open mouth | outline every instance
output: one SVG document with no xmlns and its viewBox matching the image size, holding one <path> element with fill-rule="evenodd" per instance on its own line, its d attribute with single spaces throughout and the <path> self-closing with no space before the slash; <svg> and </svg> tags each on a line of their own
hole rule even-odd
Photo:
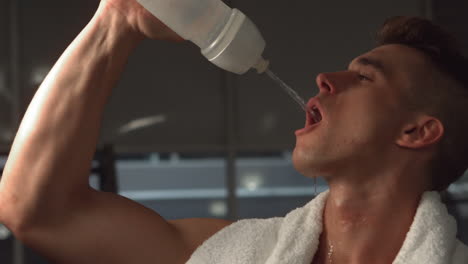
<svg viewBox="0 0 468 264">
<path fill-rule="evenodd" d="M 308 106 L 310 110 L 307 113 L 307 118 L 306 127 L 315 125 L 321 122 L 323 118 L 322 113 L 317 103 L 315 102 L 313 103 L 309 103 Z"/>
<path fill-rule="evenodd" d="M 310 122 L 308 123 L 311 124 L 311 125 L 319 123 L 321 120 L 322 122 L 322 116 L 321 112 L 318 107 L 314 105 L 309 109 L 311 110 L 308 116 Z"/>
<path fill-rule="evenodd" d="M 316 98 L 312 98 L 307 104 L 309 111 L 306 111 L 306 122 L 305 127 L 299 130 L 297 130 L 295 134 L 298 136 L 304 134 L 305 134 L 313 130 L 320 124 L 324 117 L 323 112 L 321 109 L 321 107 L 320 103 Z"/>
</svg>

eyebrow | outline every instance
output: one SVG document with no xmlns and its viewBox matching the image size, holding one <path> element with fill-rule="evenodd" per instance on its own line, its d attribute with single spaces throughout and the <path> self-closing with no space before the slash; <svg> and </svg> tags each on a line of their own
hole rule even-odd
<svg viewBox="0 0 468 264">
<path fill-rule="evenodd" d="M 356 62 L 357 63 L 366 66 L 370 66 L 372 67 L 383 74 L 384 75 L 386 75 L 386 69 L 382 62 L 379 60 L 367 57 L 359 57 Z"/>
</svg>

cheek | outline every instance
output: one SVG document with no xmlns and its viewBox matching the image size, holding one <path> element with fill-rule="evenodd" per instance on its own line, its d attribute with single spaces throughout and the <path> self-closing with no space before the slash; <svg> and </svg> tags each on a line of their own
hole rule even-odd
<svg viewBox="0 0 468 264">
<path fill-rule="evenodd" d="M 340 114 L 341 118 L 335 122 L 337 122 L 336 131 L 331 131 L 331 133 L 341 135 L 341 143 L 346 145 L 351 144 L 356 145 L 367 144 L 374 141 L 378 141 L 382 134 L 387 128 L 388 122 L 391 115 L 389 111 L 380 106 L 377 106 L 373 103 L 366 104 L 364 103 L 357 103 L 344 109 L 351 109 Z"/>
</svg>

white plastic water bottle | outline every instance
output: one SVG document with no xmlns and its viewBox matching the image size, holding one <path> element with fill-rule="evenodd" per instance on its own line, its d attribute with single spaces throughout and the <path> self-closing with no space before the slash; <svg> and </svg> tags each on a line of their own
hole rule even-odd
<svg viewBox="0 0 468 264">
<path fill-rule="evenodd" d="M 260 73 L 264 72 L 268 67 L 268 61 L 264 60 L 262 56 L 266 43 L 258 29 L 252 21 L 237 9 L 232 9 L 220 0 L 137 0 L 140 4 L 161 21 L 183 38 L 191 41 L 201 48 L 202 54 L 210 61 L 221 68 L 234 73 L 241 74 L 247 72 L 250 68 L 254 68 Z"/>
</svg>

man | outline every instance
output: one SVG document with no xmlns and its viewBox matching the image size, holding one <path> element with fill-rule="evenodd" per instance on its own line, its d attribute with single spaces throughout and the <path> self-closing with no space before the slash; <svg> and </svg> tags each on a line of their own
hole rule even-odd
<svg viewBox="0 0 468 264">
<path fill-rule="evenodd" d="M 306 207 L 292 212 L 284 219 L 231 222 L 211 219 L 191 219 L 167 221 L 152 211 L 120 196 L 96 191 L 88 186 L 89 167 L 94 152 L 104 105 L 129 55 L 143 38 L 181 40 L 132 0 L 102 0 L 95 16 L 61 57 L 37 92 L 29 107 L 16 137 L 0 185 L 0 218 L 19 238 L 55 263 L 187 263 L 249 263 L 468 263 L 467 248 L 455 239 L 454 223 L 438 200 L 437 194 L 424 192 L 431 190 L 443 190 L 466 169 L 466 141 L 459 135 L 467 132 L 467 111 L 463 111 L 467 101 L 467 81 L 456 67 L 466 67 L 467 63 L 455 52 L 441 42 L 417 50 L 408 37 L 406 42 L 394 37 L 405 33 L 382 31 L 383 41 L 381 46 L 353 60 L 346 71 L 318 75 L 317 80 L 320 92 L 308 105 L 317 108 L 321 117 L 315 120 L 308 116 L 305 128 L 296 132 L 297 142 L 293 157 L 296 168 L 308 177 L 325 176 L 331 190 L 321 195 Z M 393 28 L 412 29 L 404 18 L 399 26 Z M 429 25 L 429 31 L 437 32 Z"/>
</svg>

